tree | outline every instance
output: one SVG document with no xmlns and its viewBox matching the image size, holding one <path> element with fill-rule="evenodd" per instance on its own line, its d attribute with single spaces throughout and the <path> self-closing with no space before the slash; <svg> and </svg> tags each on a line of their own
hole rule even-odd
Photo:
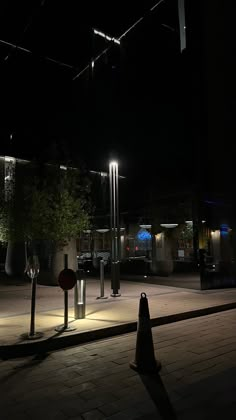
<svg viewBox="0 0 236 420">
<path fill-rule="evenodd" d="M 68 168 L 61 169 L 58 165 L 40 165 L 29 164 L 16 171 L 16 176 L 15 191 L 10 201 L 1 200 L 1 209 L 0 214 L 1 232 L 2 240 L 9 241 L 22 241 L 28 243 L 28 249 L 33 249 L 33 252 L 38 252 L 43 246 L 55 253 L 62 252 L 64 248 L 73 241 L 75 246 L 75 240 L 84 229 L 88 229 L 90 222 L 90 215 L 92 208 L 89 195 L 90 188 L 90 184 L 88 180 L 78 169 Z M 76 251 L 74 251 L 75 257 L 76 259 Z"/>
<path fill-rule="evenodd" d="M 62 170 L 53 168 L 53 170 L 46 172 L 44 171 L 43 177 L 35 176 L 32 183 L 26 185 L 24 190 L 25 202 L 25 212 L 28 216 L 24 223 L 25 228 L 24 230 L 26 238 L 31 241 L 44 240 L 50 240 L 56 243 L 58 247 L 65 245 L 70 240 L 79 236 L 82 230 L 88 229 L 90 221 L 89 215 L 91 208 L 88 195 L 89 191 L 89 187 L 88 180 L 86 180 L 87 184 L 83 185 L 79 176 L 79 171 L 72 169 Z"/>
<path fill-rule="evenodd" d="M 7 225 L 8 227 L 8 216 L 7 205 L 5 201 L 4 195 L 4 191 L 2 189 L 0 192 L 0 241 L 1 243 L 5 243 L 7 242 L 8 232 Z"/>
</svg>

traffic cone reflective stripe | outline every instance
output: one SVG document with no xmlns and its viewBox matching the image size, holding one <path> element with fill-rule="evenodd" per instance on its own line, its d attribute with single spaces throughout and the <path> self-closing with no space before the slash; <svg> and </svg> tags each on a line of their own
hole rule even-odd
<svg viewBox="0 0 236 420">
<path fill-rule="evenodd" d="M 153 343 L 151 327 L 149 311 L 148 305 L 148 301 L 145 293 L 141 293 L 139 309 L 139 318 L 137 332 L 137 334 L 135 360 L 130 363 L 130 367 L 136 370 L 141 373 L 151 373 L 156 372 L 160 370 L 161 366 L 160 362 L 155 359 L 155 356 Z"/>
</svg>

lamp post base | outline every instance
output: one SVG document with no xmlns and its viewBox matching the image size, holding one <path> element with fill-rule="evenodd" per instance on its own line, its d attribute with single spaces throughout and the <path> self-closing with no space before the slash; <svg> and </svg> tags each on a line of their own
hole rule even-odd
<svg viewBox="0 0 236 420">
<path fill-rule="evenodd" d="M 122 295 L 119 293 L 113 293 L 112 292 L 111 297 L 119 297 Z"/>
<path fill-rule="evenodd" d="M 21 335 L 21 338 L 25 340 L 36 340 L 42 338 L 44 334 L 41 332 L 37 332 L 31 335 L 30 333 L 25 333 Z"/>
<path fill-rule="evenodd" d="M 76 327 L 72 327 L 68 326 L 67 327 L 63 325 L 57 327 L 56 326 L 55 331 L 60 332 L 68 332 L 76 330 Z"/>
</svg>

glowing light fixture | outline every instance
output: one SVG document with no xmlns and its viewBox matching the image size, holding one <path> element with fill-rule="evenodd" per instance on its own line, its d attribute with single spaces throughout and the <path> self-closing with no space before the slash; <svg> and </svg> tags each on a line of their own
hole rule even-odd
<svg viewBox="0 0 236 420">
<path fill-rule="evenodd" d="M 74 292 L 74 318 L 77 319 L 85 318 L 86 304 L 86 281 L 84 277 L 82 276 L 84 275 L 83 270 L 78 270 L 77 273 L 77 279 Z"/>
<path fill-rule="evenodd" d="M 220 232 L 222 236 L 228 235 L 229 231 L 229 226 L 226 224 L 221 224 L 220 228 Z"/>
<path fill-rule="evenodd" d="M 176 223 L 164 223 L 159 225 L 162 227 L 169 228 L 174 228 L 178 226 L 178 224 Z"/>
<path fill-rule="evenodd" d="M 120 40 L 116 38 L 112 37 L 108 35 L 103 32 L 96 29 L 93 29 L 94 34 L 95 34 L 107 40 L 108 41 L 114 42 L 115 43 L 119 45 L 120 45 Z"/>
<path fill-rule="evenodd" d="M 153 226 L 150 224 L 141 224 L 139 225 L 141 228 L 148 229 L 149 229 Z"/>
<path fill-rule="evenodd" d="M 14 162 L 15 164 L 16 160 L 14 157 L 7 156 L 5 156 L 5 161 L 8 162 Z"/>
<path fill-rule="evenodd" d="M 118 163 L 115 161 L 111 161 L 109 164 L 109 168 L 118 167 Z"/>
<path fill-rule="evenodd" d="M 186 220 L 185 223 L 188 224 L 193 224 L 193 221 L 191 220 Z M 205 222 L 206 224 L 206 220 L 205 220 L 200 221 L 204 224 Z"/>
<path fill-rule="evenodd" d="M 101 229 L 96 229 L 97 232 L 101 233 L 105 233 L 109 231 L 109 229 L 108 228 L 105 228 Z"/>
</svg>

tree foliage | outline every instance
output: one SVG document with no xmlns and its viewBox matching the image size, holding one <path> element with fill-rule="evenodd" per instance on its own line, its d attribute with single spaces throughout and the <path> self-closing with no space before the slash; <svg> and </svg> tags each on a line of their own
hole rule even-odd
<svg viewBox="0 0 236 420">
<path fill-rule="evenodd" d="M 3 189 L 0 193 L 0 241 L 4 243 L 5 242 L 7 241 L 8 235 L 8 225 L 9 227 L 8 214 L 7 204 L 5 201 L 4 192 Z"/>
<path fill-rule="evenodd" d="M 10 201 L 6 202 L 2 198 L 0 211 L 1 237 L 2 240 L 24 240 L 28 241 L 41 240 L 49 240 L 58 244 L 64 244 L 71 239 L 78 237 L 81 231 L 88 228 L 90 224 L 91 203 L 89 197 L 89 183 L 87 179 L 80 175 L 78 169 L 71 169 L 63 170 L 58 167 L 48 165 L 40 168 L 34 167 L 27 167 L 21 174 L 15 193 Z"/>
</svg>

